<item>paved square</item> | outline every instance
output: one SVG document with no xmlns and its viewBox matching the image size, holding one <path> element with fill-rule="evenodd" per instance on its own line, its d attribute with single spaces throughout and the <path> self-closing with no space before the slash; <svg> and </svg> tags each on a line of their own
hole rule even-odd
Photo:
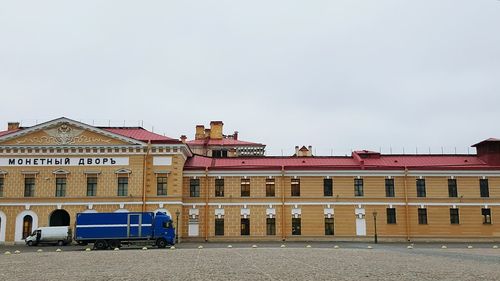
<svg viewBox="0 0 500 281">
<path fill-rule="evenodd" d="M 370 249 L 366 248 L 368 244 L 341 245 L 339 249 L 334 249 L 332 245 L 312 244 L 312 248 L 306 248 L 305 244 L 292 244 L 283 249 L 278 245 L 262 245 L 255 249 L 248 245 L 235 245 L 232 249 L 222 245 L 203 244 L 204 249 L 197 249 L 198 244 L 181 244 L 177 250 L 161 249 L 123 249 L 119 251 L 93 251 L 87 252 L 80 248 L 65 247 L 62 252 L 56 252 L 54 247 L 42 248 L 44 252 L 36 252 L 36 248 L 14 247 L 23 251 L 19 254 L 14 254 L 14 248 L 3 247 L 0 259 L 0 280 L 475 280 L 500 280 L 500 250 L 487 247 L 468 249 L 462 246 L 442 249 L 437 245 L 428 245 L 407 250 L 406 245 L 377 245 Z M 6 250 L 12 251 L 11 255 L 2 254 Z"/>
</svg>

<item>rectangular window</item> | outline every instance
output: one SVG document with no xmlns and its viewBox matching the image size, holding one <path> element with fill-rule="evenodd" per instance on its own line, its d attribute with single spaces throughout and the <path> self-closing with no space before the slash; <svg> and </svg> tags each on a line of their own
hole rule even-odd
<svg viewBox="0 0 500 281">
<path fill-rule="evenodd" d="M 300 196 L 300 179 L 292 179 L 291 182 L 291 196 Z"/>
<path fill-rule="evenodd" d="M 97 188 L 97 177 L 88 177 L 87 180 L 87 196 L 96 196 Z"/>
<path fill-rule="evenodd" d="M 491 209 L 487 208 L 482 208 L 482 212 L 483 220 L 483 224 L 491 224 Z"/>
<path fill-rule="evenodd" d="M 163 177 L 157 177 L 157 196 L 166 196 L 167 194 L 167 177 L 161 176 Z"/>
<path fill-rule="evenodd" d="M 388 208 L 386 209 L 387 217 L 387 224 L 396 224 L 396 209 L 394 208 Z"/>
<path fill-rule="evenodd" d="M 417 197 L 426 197 L 426 192 L 425 179 L 417 179 L 416 181 Z"/>
<path fill-rule="evenodd" d="M 198 179 L 190 179 L 190 197 L 200 197 L 200 180 Z"/>
<path fill-rule="evenodd" d="M 301 218 L 292 218 L 292 235 L 301 235 Z"/>
<path fill-rule="evenodd" d="M 66 189 L 66 178 L 56 178 L 56 192 L 55 196 L 58 197 L 65 197 Z"/>
<path fill-rule="evenodd" d="M 250 195 L 250 179 L 241 179 L 241 197 L 249 197 Z"/>
<path fill-rule="evenodd" d="M 483 197 L 489 197 L 489 188 L 488 179 L 480 179 L 480 196 Z"/>
<path fill-rule="evenodd" d="M 363 183 L 363 179 L 354 179 L 354 192 L 355 196 L 364 196 Z"/>
<path fill-rule="evenodd" d="M 250 219 L 248 218 L 241 218 L 241 234 L 242 236 L 246 236 L 250 235 Z"/>
<path fill-rule="evenodd" d="M 117 195 L 120 196 L 128 196 L 128 177 L 119 177 L 118 180 L 118 186 Z"/>
<path fill-rule="evenodd" d="M 215 179 L 215 197 L 224 197 L 224 179 Z"/>
<path fill-rule="evenodd" d="M 334 218 L 325 218 L 325 235 L 334 235 Z"/>
<path fill-rule="evenodd" d="M 385 187 L 386 197 L 395 197 L 394 179 L 390 178 L 392 179 L 385 179 Z"/>
<path fill-rule="evenodd" d="M 35 178 L 25 178 L 25 182 L 24 197 L 34 197 L 35 193 Z"/>
<path fill-rule="evenodd" d="M 3 197 L 4 183 L 4 178 L 2 177 L 0 177 L 0 197 Z"/>
<path fill-rule="evenodd" d="M 226 150 L 212 150 L 212 157 L 215 158 L 227 158 L 228 156 L 228 151 Z"/>
<path fill-rule="evenodd" d="M 454 198 L 458 197 L 457 183 L 456 179 L 448 179 L 448 189 L 449 197 Z"/>
<path fill-rule="evenodd" d="M 215 221 L 215 235 L 218 236 L 223 236 L 224 234 L 224 219 L 222 218 L 216 218 Z"/>
<path fill-rule="evenodd" d="M 324 182 L 324 196 L 333 196 L 333 181 L 334 180 L 325 178 L 323 184 Z"/>
<path fill-rule="evenodd" d="M 276 235 L 276 219 L 274 218 L 267 218 L 266 221 L 266 234 L 269 235 Z"/>
<path fill-rule="evenodd" d="M 427 209 L 425 208 L 418 208 L 418 223 L 421 224 L 426 225 L 428 223 L 427 220 Z"/>
<path fill-rule="evenodd" d="M 458 208 L 450 208 L 450 223 L 453 224 L 459 224 L 459 212 Z"/>
<path fill-rule="evenodd" d="M 275 197 L 275 180 L 273 179 L 268 179 L 270 178 L 266 179 L 266 197 Z"/>
</svg>

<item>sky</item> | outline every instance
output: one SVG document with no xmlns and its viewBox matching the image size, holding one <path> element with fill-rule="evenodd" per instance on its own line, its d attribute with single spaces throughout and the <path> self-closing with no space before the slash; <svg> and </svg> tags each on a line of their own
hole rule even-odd
<svg viewBox="0 0 500 281">
<path fill-rule="evenodd" d="M 8 121 L 18 121 L 27 126 L 64 116 L 90 124 L 119 126 L 143 124 L 145 128 L 175 138 L 185 133 L 192 140 L 197 123 L 208 125 L 211 120 L 223 120 L 226 135 L 238 130 L 240 139 L 267 144 L 267 155 L 292 155 L 296 145 L 312 145 L 316 155 L 350 155 L 352 150 L 367 149 L 392 153 L 450 153 L 474 153 L 468 146 L 490 137 L 500 137 L 500 0 L 394 0 L 236 1 L 232 0 L 148 1 L 12 1 L 0 0 L 0 130 L 4 130 Z"/>
</svg>

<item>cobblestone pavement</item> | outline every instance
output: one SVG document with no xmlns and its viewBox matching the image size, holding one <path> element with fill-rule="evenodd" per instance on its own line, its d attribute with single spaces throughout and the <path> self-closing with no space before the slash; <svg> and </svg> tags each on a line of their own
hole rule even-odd
<svg viewBox="0 0 500 281">
<path fill-rule="evenodd" d="M 500 249 L 494 249 L 490 244 L 478 244 L 469 249 L 463 244 L 448 244 L 448 249 L 441 249 L 441 244 L 427 244 L 415 245 L 413 249 L 407 249 L 407 244 L 392 244 L 338 243 L 339 248 L 334 248 L 333 244 L 325 243 L 311 243 L 310 249 L 306 243 L 287 243 L 287 248 L 281 248 L 279 243 L 259 243 L 257 248 L 251 248 L 252 244 L 240 243 L 232 244 L 234 248 L 227 248 L 227 244 L 201 244 L 190 243 L 179 245 L 177 249 L 123 249 L 119 251 L 86 251 L 81 247 L 62 247 L 62 252 L 56 252 L 56 247 L 41 247 L 42 252 L 37 252 L 38 248 L 32 248 L 17 246 L 0 246 L 0 280 L 316 280 L 483 280 L 500 280 Z M 198 245 L 203 245 L 203 249 L 198 249 Z M 3 254 L 10 250 L 10 255 Z M 16 249 L 22 253 L 16 254 Z"/>
</svg>

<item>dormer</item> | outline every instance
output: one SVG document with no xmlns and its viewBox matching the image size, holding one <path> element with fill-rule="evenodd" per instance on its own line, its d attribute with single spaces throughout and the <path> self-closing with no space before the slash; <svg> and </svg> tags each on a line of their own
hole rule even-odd
<svg viewBox="0 0 500 281">
<path fill-rule="evenodd" d="M 372 151 L 366 150 L 363 150 L 359 151 L 354 151 L 353 154 L 357 154 L 361 159 L 379 159 L 381 155 L 379 152 Z"/>
<path fill-rule="evenodd" d="M 312 151 L 312 146 L 308 146 L 307 148 L 304 146 L 303 145 L 300 149 L 299 146 L 296 146 L 295 149 L 295 154 L 292 156 L 299 157 L 311 157 L 313 156 Z"/>
<path fill-rule="evenodd" d="M 500 139 L 494 138 L 490 138 L 473 145 L 471 147 L 475 147 L 477 151 L 477 157 L 489 164 L 495 164 L 500 165 Z"/>
</svg>

